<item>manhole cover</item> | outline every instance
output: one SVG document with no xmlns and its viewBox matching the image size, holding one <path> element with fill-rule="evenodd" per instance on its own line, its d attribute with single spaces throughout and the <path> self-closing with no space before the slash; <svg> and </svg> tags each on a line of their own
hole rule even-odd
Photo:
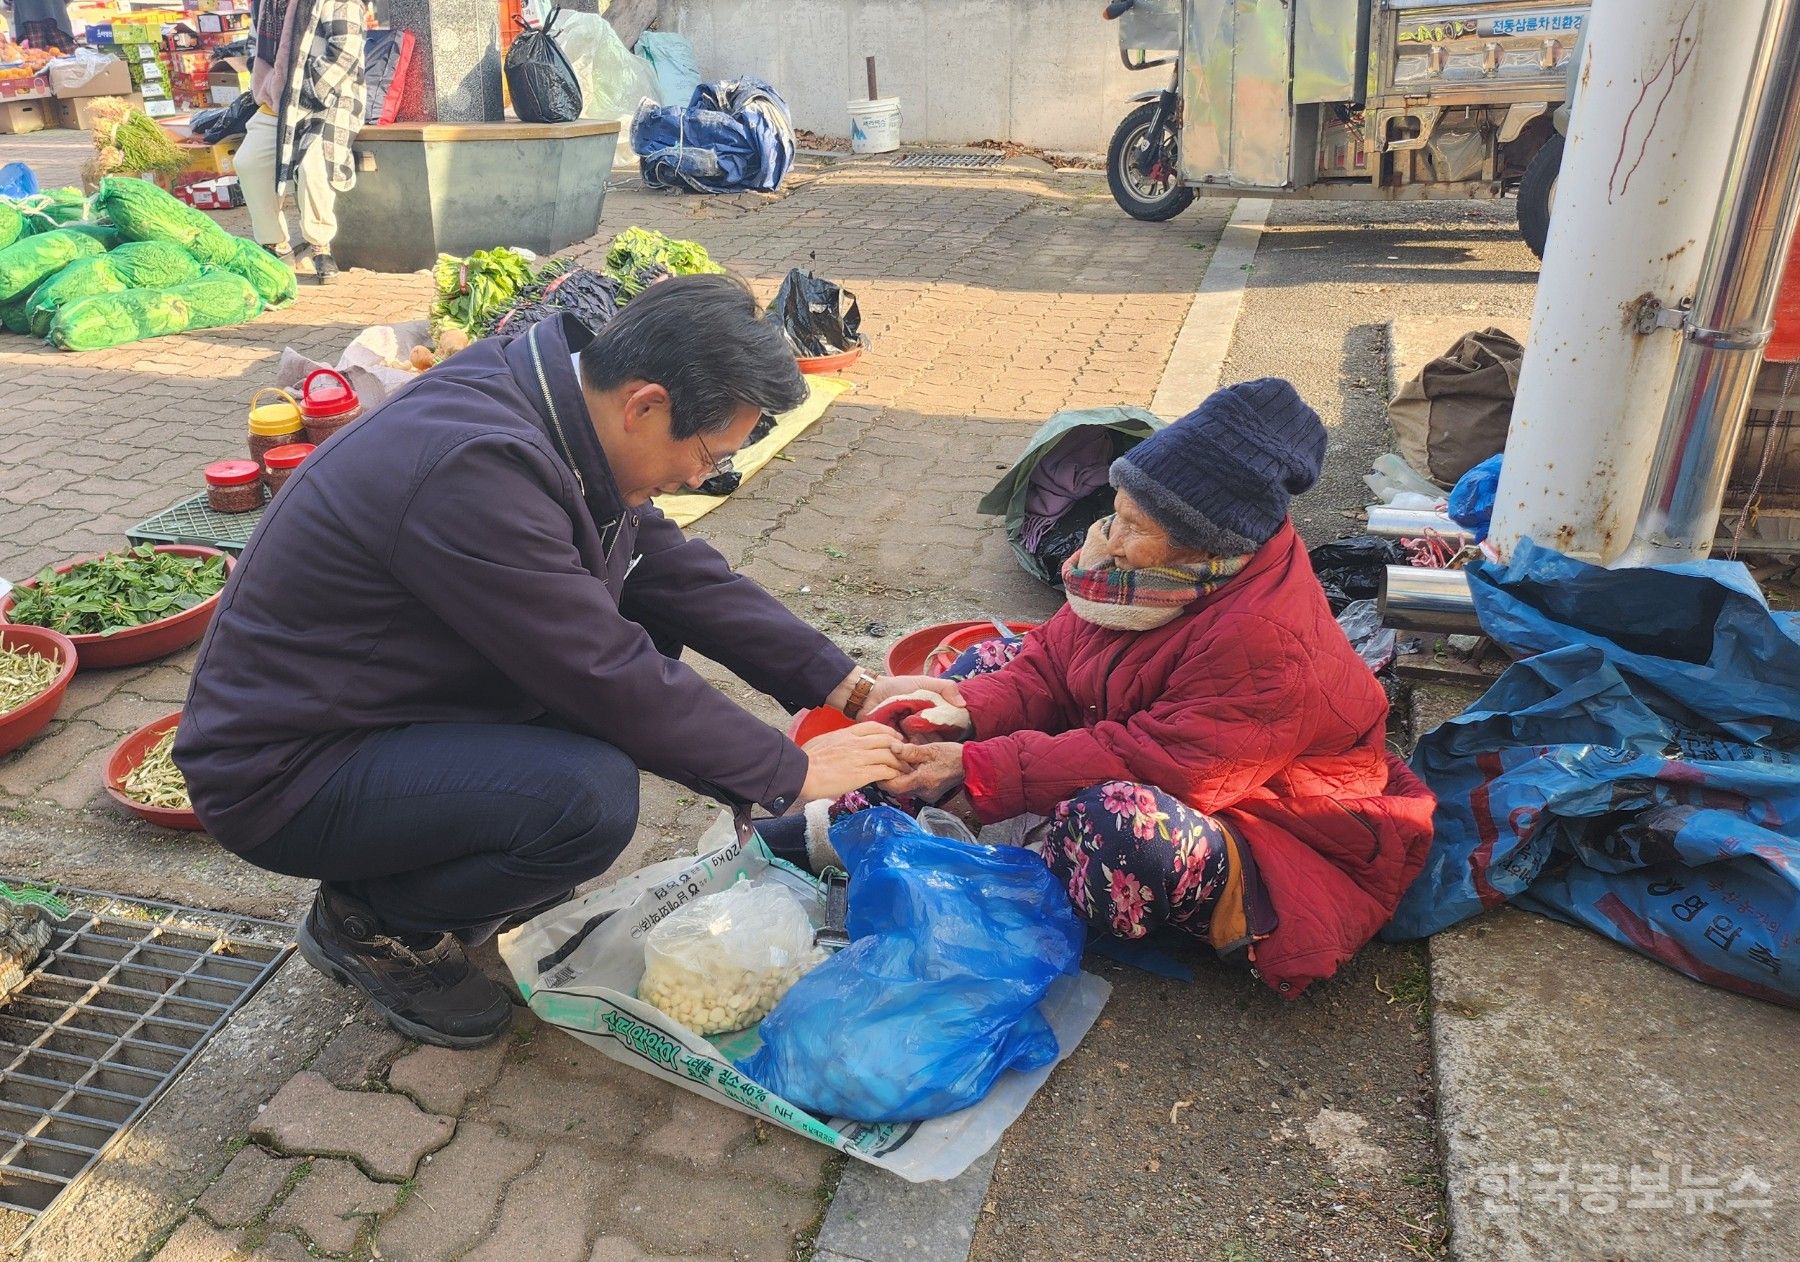
<svg viewBox="0 0 1800 1262">
<path fill-rule="evenodd" d="M 98 1160 L 110 1144 L 141 1116 L 292 950 L 289 926 L 75 889 L 52 891 L 70 906 L 32 970 L 0 1009 L 0 1210 L 36 1217 Z M 232 934 L 208 926 L 213 923 L 232 927 Z"/>
<path fill-rule="evenodd" d="M 981 154 L 941 153 L 909 153 L 895 160 L 891 165 L 903 168 L 985 168 L 1000 165 L 1003 156 L 997 153 Z"/>
</svg>

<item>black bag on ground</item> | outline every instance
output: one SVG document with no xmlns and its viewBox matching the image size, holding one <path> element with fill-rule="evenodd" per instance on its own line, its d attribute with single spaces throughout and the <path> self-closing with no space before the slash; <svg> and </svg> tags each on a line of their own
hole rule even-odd
<svg viewBox="0 0 1800 1262">
<path fill-rule="evenodd" d="M 797 356 L 809 358 L 839 354 L 867 344 L 860 331 L 860 309 L 854 294 L 831 281 L 814 275 L 805 269 L 794 268 L 787 274 L 765 317 L 780 322 Z"/>
<path fill-rule="evenodd" d="M 522 121 L 536 123 L 569 123 L 580 118 L 583 105 L 582 90 L 574 70 L 553 35 L 553 26 L 561 11 L 553 9 L 540 30 L 526 30 L 515 39 L 506 57 L 505 74 L 514 109 Z"/>
<path fill-rule="evenodd" d="M 1339 614 L 1354 601 L 1379 597 L 1386 567 L 1406 564 L 1404 550 L 1393 540 L 1365 534 L 1350 537 L 1319 545 L 1309 550 L 1309 558 L 1334 615 Z"/>
</svg>

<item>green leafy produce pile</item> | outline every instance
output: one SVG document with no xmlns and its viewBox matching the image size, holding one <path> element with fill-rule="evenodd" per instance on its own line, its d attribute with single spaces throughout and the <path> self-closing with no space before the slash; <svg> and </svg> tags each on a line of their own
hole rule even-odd
<svg viewBox="0 0 1800 1262">
<path fill-rule="evenodd" d="M 51 686 L 59 672 L 58 663 L 52 659 L 28 649 L 0 649 L 0 716 L 13 711 L 45 692 Z"/>
<path fill-rule="evenodd" d="M 60 349 L 74 351 L 100 350 L 157 336 L 244 324 L 261 313 L 264 303 L 252 284 L 241 276 L 225 270 L 209 270 L 193 281 L 164 289 L 141 288 L 83 298 L 59 308 L 49 328 L 48 340 Z"/>
<path fill-rule="evenodd" d="M 203 212 L 186 205 L 153 184 L 131 177 L 109 176 L 103 179 L 92 204 L 130 241 L 170 241 L 189 251 L 204 267 L 224 268 L 248 280 L 267 304 L 280 305 L 294 299 L 298 287 L 294 275 L 255 244 L 229 234 Z"/>
<path fill-rule="evenodd" d="M 10 622 L 47 627 L 69 635 L 110 634 L 170 617 L 199 605 L 223 587 L 226 574 L 223 556 L 195 557 L 157 552 L 148 544 L 85 561 L 60 574 L 50 567 L 40 572 L 31 585 L 21 585 L 13 591 L 14 605 L 6 614 Z"/>
<path fill-rule="evenodd" d="M 59 229 L 26 237 L 0 249 L 0 302 L 11 301 L 27 297 L 39 283 L 76 259 L 105 252 L 105 244 L 93 236 L 68 229 Z"/>
<path fill-rule="evenodd" d="M 522 254 L 507 247 L 476 251 L 464 259 L 440 253 L 434 269 L 436 298 L 429 317 L 433 337 L 440 337 L 446 329 L 457 329 L 474 339 L 490 318 L 514 304 L 534 279 L 532 266 Z"/>
<path fill-rule="evenodd" d="M 694 242 L 671 238 L 659 232 L 633 226 L 618 234 L 609 247 L 605 263 L 606 273 L 620 283 L 620 304 L 626 303 L 661 276 L 721 273 L 726 269 L 712 260 L 705 248 Z"/>
<path fill-rule="evenodd" d="M 57 310 L 82 298 L 137 288 L 167 288 L 200 278 L 200 264 L 180 246 L 166 241 L 128 242 L 107 253 L 74 261 L 37 286 L 27 304 L 32 334 L 46 337 Z"/>
</svg>

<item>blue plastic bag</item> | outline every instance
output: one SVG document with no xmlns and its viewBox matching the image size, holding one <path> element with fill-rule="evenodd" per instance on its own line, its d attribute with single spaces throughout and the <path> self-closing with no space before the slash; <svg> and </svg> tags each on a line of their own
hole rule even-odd
<svg viewBox="0 0 1800 1262">
<path fill-rule="evenodd" d="M 884 806 L 847 817 L 832 828 L 832 840 L 850 873 L 848 930 L 853 943 L 802 978 L 760 1024 L 761 1047 L 738 1067 L 756 1083 L 817 1115 L 873 1123 L 922 1121 L 973 1105 L 1008 1069 L 1033 1070 L 1055 1061 L 1059 1043 L 1037 1007 L 1054 980 L 1079 970 L 1086 932 L 1061 886 L 1038 856 L 1022 848 L 981 846 L 933 836 L 901 812 Z"/>
<path fill-rule="evenodd" d="M 39 182 L 31 168 L 23 162 L 9 162 L 0 166 L 0 197 L 20 199 L 40 192 Z"/>
<path fill-rule="evenodd" d="M 1521 659 L 1463 714 L 1420 740 L 1412 766 L 1438 797 L 1436 836 L 1426 864 L 1383 936 L 1393 941 L 1425 936 L 1506 901 L 1600 932 L 1701 981 L 1791 1006 L 1800 999 L 1800 629 L 1791 615 L 1772 613 L 1742 565 L 1714 561 L 1609 572 L 1524 541 L 1509 566 L 1472 565 L 1471 586 L 1484 630 Z"/>
<path fill-rule="evenodd" d="M 1447 514 L 1458 524 L 1473 530 L 1477 541 L 1484 541 L 1488 534 L 1495 505 L 1503 455 L 1496 454 L 1472 467 L 1459 478 L 1448 495 Z"/>
</svg>

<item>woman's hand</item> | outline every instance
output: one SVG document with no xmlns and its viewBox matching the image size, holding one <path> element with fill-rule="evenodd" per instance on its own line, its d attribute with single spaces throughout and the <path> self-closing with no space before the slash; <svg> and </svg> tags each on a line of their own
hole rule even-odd
<svg viewBox="0 0 1800 1262">
<path fill-rule="evenodd" d="M 903 757 L 906 746 L 897 733 L 882 724 L 864 723 L 814 738 L 803 747 L 809 759 L 809 767 L 797 805 L 821 799 L 832 800 L 870 784 L 884 781 L 905 771 L 907 765 Z"/>
<path fill-rule="evenodd" d="M 964 778 L 963 746 L 954 743 L 906 746 L 901 750 L 901 758 L 908 766 L 907 770 L 881 783 L 880 787 L 891 794 L 922 797 L 929 802 L 937 802 L 962 785 Z"/>
<path fill-rule="evenodd" d="M 915 692 L 928 691 L 936 693 L 953 706 L 964 707 L 962 694 L 954 681 L 922 675 L 886 676 L 878 678 L 861 712 L 871 714 L 888 700 Z"/>
</svg>

